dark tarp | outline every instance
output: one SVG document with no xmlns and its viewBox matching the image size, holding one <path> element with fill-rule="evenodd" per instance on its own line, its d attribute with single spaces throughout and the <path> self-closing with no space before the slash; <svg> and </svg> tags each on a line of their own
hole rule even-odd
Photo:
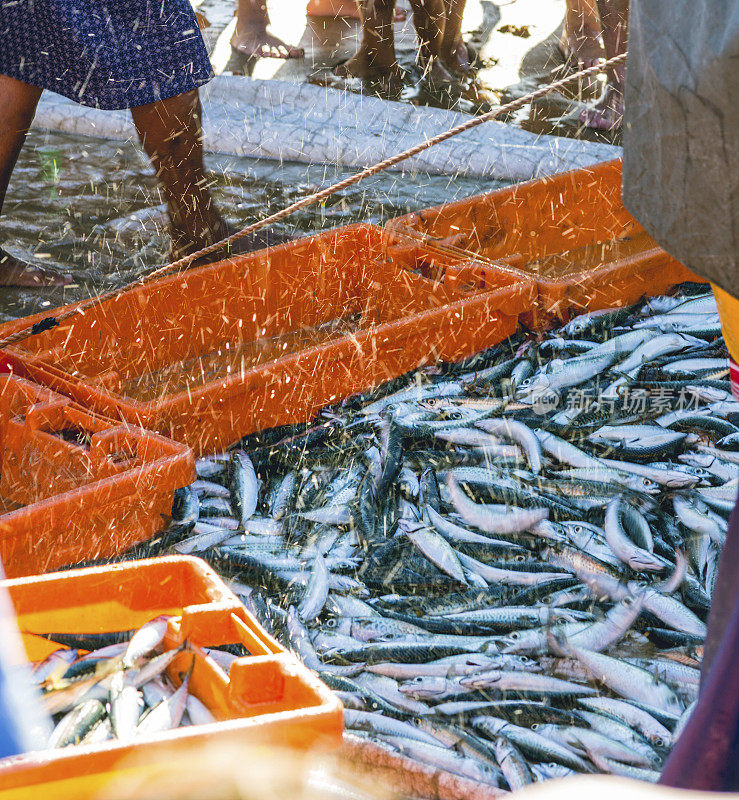
<svg viewBox="0 0 739 800">
<path fill-rule="evenodd" d="M 667 760 L 660 779 L 661 784 L 683 789 L 739 792 L 739 666 L 737 662 L 739 653 L 739 499 L 730 518 L 727 540 L 720 559 L 718 577 L 713 596 L 704 655 L 702 684 L 698 702 L 687 725 Z"/>
<path fill-rule="evenodd" d="M 623 197 L 626 207 L 664 249 L 692 270 L 739 298 L 739 19 L 739 0 L 631 0 L 629 25 L 625 107 Z"/>
</svg>

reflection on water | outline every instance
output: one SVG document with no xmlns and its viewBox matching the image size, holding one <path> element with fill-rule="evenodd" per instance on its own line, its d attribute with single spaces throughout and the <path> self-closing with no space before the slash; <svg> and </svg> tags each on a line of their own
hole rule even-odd
<svg viewBox="0 0 739 800">
<path fill-rule="evenodd" d="M 14 254 L 71 272 L 78 282 L 75 286 L 54 290 L 4 289 L 0 293 L 0 321 L 41 311 L 127 283 L 168 260 L 168 241 L 165 218 L 156 179 L 146 158 L 137 145 L 57 133 L 30 132 L 13 176 L 0 225 L 0 241 Z M 360 220 L 382 222 L 389 217 L 501 186 L 499 181 L 393 172 L 376 176 L 329 198 L 324 204 L 306 208 L 274 227 L 295 237 Z M 212 155 L 205 158 L 213 191 L 220 208 L 231 223 L 240 227 L 263 217 L 351 173 L 326 164 L 309 165 Z"/>
</svg>

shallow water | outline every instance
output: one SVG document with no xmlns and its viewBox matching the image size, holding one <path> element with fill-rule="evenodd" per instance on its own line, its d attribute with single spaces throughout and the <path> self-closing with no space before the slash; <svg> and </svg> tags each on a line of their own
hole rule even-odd
<svg viewBox="0 0 739 800">
<path fill-rule="evenodd" d="M 37 312 L 127 283 L 167 261 L 169 242 L 156 179 L 144 153 L 133 143 L 91 139 L 74 135 L 31 131 L 12 178 L 0 226 L 0 239 L 8 250 L 21 257 L 34 259 L 72 274 L 77 284 L 63 289 L 41 290 L 4 288 L 0 294 L 0 319 L 5 320 Z M 491 180 L 395 173 L 380 174 L 333 196 L 323 205 L 307 208 L 275 226 L 275 230 L 298 236 L 359 221 L 384 222 L 390 217 L 504 185 Z M 353 172 L 328 165 L 310 165 L 214 155 L 205 157 L 215 199 L 228 221 L 241 228 Z"/>
</svg>

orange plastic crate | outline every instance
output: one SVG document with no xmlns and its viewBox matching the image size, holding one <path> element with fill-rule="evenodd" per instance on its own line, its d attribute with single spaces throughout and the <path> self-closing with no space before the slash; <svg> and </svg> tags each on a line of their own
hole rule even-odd
<svg viewBox="0 0 739 800">
<path fill-rule="evenodd" d="M 391 220 L 386 226 L 391 242 L 390 252 L 403 259 L 413 258 L 420 265 L 436 262 L 448 265 L 472 260 L 510 271 L 513 275 L 535 279 L 538 288 L 537 313 L 525 321 L 538 329 L 587 311 L 627 305 L 643 296 L 659 294 L 680 282 L 701 280 L 660 248 L 626 210 L 621 199 L 621 160 L 614 160 L 442 205 Z"/>
<path fill-rule="evenodd" d="M 189 689 L 219 719 L 217 723 L 176 729 L 144 742 L 120 743 L 116 741 L 37 752 L 0 761 L 0 799 L 37 797 L 72 798 L 94 797 L 117 773 L 140 772 L 163 761 L 171 751 L 192 749 L 195 760 L 200 747 L 239 748 L 247 744 L 278 744 L 284 747 L 334 749 L 341 743 L 343 720 L 341 702 L 304 667 L 261 628 L 208 565 L 194 557 L 168 557 L 3 581 L 14 604 L 29 660 L 40 661 L 57 647 L 34 633 L 99 633 L 133 629 L 161 614 L 172 615 L 164 648 L 176 648 L 186 639 L 197 653 Z M 198 648 L 242 643 L 251 655 L 235 660 L 228 675 Z M 184 653 L 175 659 L 168 672 L 175 683 L 179 672 L 189 667 L 192 656 Z"/>
<path fill-rule="evenodd" d="M 193 452 L 187 447 L 141 429 L 93 415 L 61 395 L 15 376 L 0 375 L 0 557 L 9 576 L 27 575 L 86 560 L 115 555 L 162 530 L 171 513 L 174 490 L 191 482 L 195 475 Z"/>
<path fill-rule="evenodd" d="M 407 261 L 388 258 L 382 229 L 369 225 L 353 225 L 186 272 L 122 294 L 45 333 L 30 337 L 6 353 L 34 379 L 70 396 L 99 413 L 126 420 L 185 443 L 200 453 L 226 447 L 250 432 L 274 426 L 307 421 L 324 405 L 368 388 L 434 360 L 457 360 L 497 343 L 515 331 L 519 315 L 533 307 L 535 284 L 520 275 L 489 267 L 485 281 L 474 286 L 442 277 L 436 280 L 406 269 Z M 0 337 L 38 317 L 0 327 Z"/>
</svg>

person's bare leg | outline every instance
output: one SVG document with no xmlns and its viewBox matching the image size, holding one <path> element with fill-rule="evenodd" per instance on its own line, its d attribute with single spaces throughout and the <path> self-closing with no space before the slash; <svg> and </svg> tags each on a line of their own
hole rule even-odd
<svg viewBox="0 0 739 800">
<path fill-rule="evenodd" d="M 622 63 L 606 71 L 606 86 L 601 96 L 595 104 L 583 110 L 579 118 L 589 127 L 605 130 L 613 130 L 622 126 L 624 107 L 625 67 Z M 626 51 L 627 41 L 629 0 L 597 0 L 606 57 L 610 58 Z"/>
<path fill-rule="evenodd" d="M 424 73 L 424 77 L 433 85 L 444 85 L 453 82 L 453 78 L 443 64 L 441 59 L 442 45 L 444 35 L 446 12 L 444 0 L 411 0 L 411 5 L 413 12 L 413 22 L 419 42 L 418 61 Z"/>
<path fill-rule="evenodd" d="M 304 54 L 303 48 L 293 47 L 266 31 L 270 23 L 265 0 L 238 0 L 236 28 L 230 43 L 233 49 L 249 58 L 269 58 L 292 59 L 302 58 Z"/>
<path fill-rule="evenodd" d="M 470 55 L 467 45 L 462 41 L 461 33 L 463 14 L 467 0 L 445 0 L 445 18 L 444 33 L 441 48 L 441 58 L 447 68 L 453 72 L 462 73 L 467 73 L 471 72 Z"/>
<path fill-rule="evenodd" d="M 0 211 L 1 211 L 11 176 L 35 113 L 42 89 L 0 74 Z M 0 286 L 11 286 L 38 287 L 70 284 L 72 279 L 68 276 L 56 275 L 48 270 L 33 266 L 16 258 L 0 247 Z"/>
<path fill-rule="evenodd" d="M 217 209 L 208 186 L 203 161 L 201 110 L 198 92 L 194 90 L 169 99 L 130 109 L 144 149 L 151 159 L 161 184 L 167 204 L 171 227 L 172 248 L 171 257 L 175 259 L 205 247 L 227 236 L 229 229 Z"/>
<path fill-rule="evenodd" d="M 306 16 L 311 17 L 343 18 L 354 19 L 361 19 L 359 7 L 357 0 L 308 0 L 306 8 Z M 393 21 L 397 23 L 405 21 L 406 17 L 405 11 L 396 7 L 394 11 Z"/>
<path fill-rule="evenodd" d="M 393 23 L 395 0 L 360 0 L 360 8 L 362 23 L 362 39 L 360 47 L 353 57 L 335 68 L 335 73 L 340 76 L 353 76 L 368 80 L 387 82 L 387 89 L 398 90 L 402 87 L 400 73 L 395 54 Z"/>
<path fill-rule="evenodd" d="M 567 0 L 566 7 L 566 13 L 560 43 L 560 48 L 565 58 L 574 60 L 579 68 L 584 68 L 592 66 L 605 54 L 600 42 L 601 24 L 595 0 Z"/>
</svg>

